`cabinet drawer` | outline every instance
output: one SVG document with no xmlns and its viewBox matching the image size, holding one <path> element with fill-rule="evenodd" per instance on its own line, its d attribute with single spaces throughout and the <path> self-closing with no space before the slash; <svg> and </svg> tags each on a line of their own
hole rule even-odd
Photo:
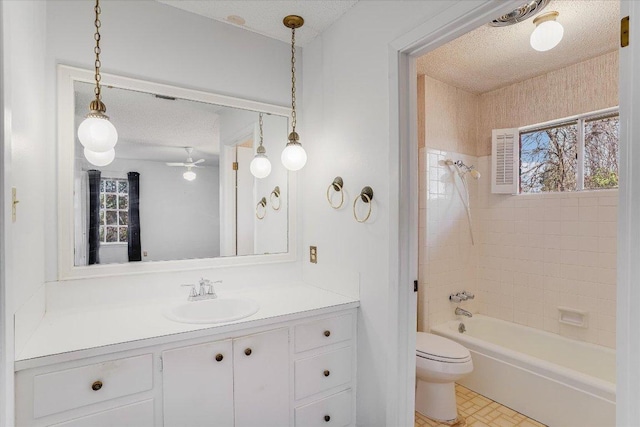
<svg viewBox="0 0 640 427">
<path fill-rule="evenodd" d="M 152 368 L 153 362 L 151 354 L 110 361 L 103 363 L 34 376 L 34 417 L 36 418 L 140 392 L 152 389 Z"/>
<path fill-rule="evenodd" d="M 327 318 L 299 325 L 295 327 L 295 351 L 300 352 L 312 349 L 326 345 L 352 339 L 352 314 L 337 317 Z"/>
<path fill-rule="evenodd" d="M 304 406 L 295 409 L 295 423 L 296 427 L 318 427 L 322 426 L 341 427 L 351 425 L 352 407 L 352 393 L 351 389 L 344 391 Z"/>
<path fill-rule="evenodd" d="M 295 362 L 295 398 L 300 399 L 337 386 L 348 383 L 351 379 L 352 350 L 350 346 L 338 350 L 321 354 L 317 356 L 299 360 Z"/>
<path fill-rule="evenodd" d="M 150 427 L 154 427 L 154 404 L 152 399 L 112 409 L 51 426 L 52 427 Z"/>
</svg>

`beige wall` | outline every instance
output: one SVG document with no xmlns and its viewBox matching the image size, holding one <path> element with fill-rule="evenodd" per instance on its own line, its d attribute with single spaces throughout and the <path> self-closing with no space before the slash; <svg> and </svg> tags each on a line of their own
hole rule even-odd
<svg viewBox="0 0 640 427">
<path fill-rule="evenodd" d="M 499 89 L 479 95 L 477 147 L 476 156 L 491 155 L 491 129 L 520 127 L 593 111 L 618 105 L 618 50 L 610 53 Z"/>
<path fill-rule="evenodd" d="M 419 109 L 423 108 L 425 120 L 419 120 L 419 126 L 424 133 L 424 137 L 419 133 L 419 146 L 475 156 L 476 148 L 478 108 L 479 96 L 436 80 L 428 76 L 424 75 L 418 77 Z"/>
</svg>

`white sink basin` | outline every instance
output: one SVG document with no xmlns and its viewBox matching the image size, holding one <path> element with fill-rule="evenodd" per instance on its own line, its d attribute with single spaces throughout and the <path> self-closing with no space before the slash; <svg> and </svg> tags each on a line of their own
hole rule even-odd
<svg viewBox="0 0 640 427">
<path fill-rule="evenodd" d="M 176 322 L 187 323 L 221 323 L 235 321 L 255 314 L 259 309 L 259 304 L 252 300 L 243 298 L 218 298 L 212 299 L 185 303 L 171 307 L 164 312 L 165 317 Z"/>
</svg>

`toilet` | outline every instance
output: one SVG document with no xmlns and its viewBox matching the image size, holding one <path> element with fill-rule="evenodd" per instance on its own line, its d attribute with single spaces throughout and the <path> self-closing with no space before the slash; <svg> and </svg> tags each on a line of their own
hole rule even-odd
<svg viewBox="0 0 640 427">
<path fill-rule="evenodd" d="M 416 340 L 416 389 L 415 408 L 417 412 L 429 418 L 440 421 L 451 421 L 457 419 L 457 412 L 455 392 L 455 382 L 473 371 L 473 364 L 469 350 L 456 342 L 440 336 L 428 333 L 418 332 Z"/>
</svg>

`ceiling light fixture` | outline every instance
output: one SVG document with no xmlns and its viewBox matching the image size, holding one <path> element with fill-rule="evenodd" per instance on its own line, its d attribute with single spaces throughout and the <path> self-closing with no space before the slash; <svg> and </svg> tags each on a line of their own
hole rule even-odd
<svg viewBox="0 0 640 427">
<path fill-rule="evenodd" d="M 557 46 L 563 37 L 564 31 L 563 26 L 555 20 L 559 15 L 559 13 L 554 11 L 540 15 L 533 20 L 533 24 L 537 25 L 530 38 L 530 43 L 533 48 L 538 51 L 547 51 Z"/>
<path fill-rule="evenodd" d="M 260 141 L 254 157 L 250 164 L 250 170 L 253 175 L 257 178 L 261 179 L 266 177 L 270 174 L 271 170 L 271 164 L 269 160 L 266 155 L 266 150 L 263 145 L 263 113 L 259 113 L 259 125 Z"/>
<path fill-rule="evenodd" d="M 118 135 L 115 127 L 109 120 L 105 113 L 107 108 L 101 99 L 101 87 L 100 83 L 101 79 L 100 70 L 101 65 L 100 56 L 101 51 L 100 44 L 101 37 L 100 32 L 101 23 L 100 18 L 101 8 L 98 0 L 96 0 L 94 9 L 95 13 L 95 32 L 94 37 L 96 44 L 94 48 L 95 58 L 94 64 L 95 68 L 95 89 L 94 87 L 95 98 L 90 104 L 90 110 L 85 119 L 78 128 L 78 137 L 81 143 L 84 147 L 85 156 L 89 162 L 97 166 L 105 166 L 113 161 L 115 154 L 114 146 L 116 145 L 118 139 Z M 103 164 L 93 163 L 96 161 Z"/>
<path fill-rule="evenodd" d="M 303 26 L 305 20 L 301 17 L 296 15 L 288 15 L 283 20 L 284 25 L 292 30 L 291 55 L 292 89 L 292 131 L 288 137 L 288 142 L 282 153 L 281 158 L 282 163 L 288 170 L 295 171 L 300 170 L 306 163 L 307 159 L 307 155 L 299 140 L 299 136 L 296 130 L 296 113 L 295 58 L 295 30 Z"/>
<path fill-rule="evenodd" d="M 183 173 L 183 178 L 188 181 L 192 181 L 196 179 L 196 173 L 191 170 L 191 166 L 187 166 L 187 171 Z"/>
</svg>

